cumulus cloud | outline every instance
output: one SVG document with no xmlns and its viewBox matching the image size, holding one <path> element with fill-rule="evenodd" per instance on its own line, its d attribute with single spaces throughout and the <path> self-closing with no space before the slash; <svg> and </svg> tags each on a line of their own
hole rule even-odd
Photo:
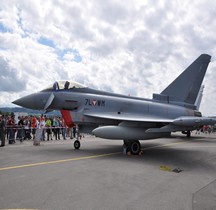
<svg viewBox="0 0 216 210">
<path fill-rule="evenodd" d="M 11 102 L 19 97 L 42 89 L 56 80 L 68 79 L 77 81 L 93 88 L 143 97 L 151 98 L 153 92 L 159 93 L 195 59 L 202 53 L 208 53 L 214 56 L 216 52 L 216 39 L 215 34 L 216 26 L 214 2 L 209 0 L 205 1 L 201 0 L 193 1 L 186 0 L 182 1 L 166 1 L 162 0 L 144 1 L 119 1 L 115 0 L 105 1 L 94 0 L 90 1 L 67 1 L 55 0 L 39 1 L 12 0 L 0 2 L 0 48 L 1 82 L 0 89 L 2 93 L 0 97 L 0 106 L 11 105 Z M 206 86 L 200 110 L 207 114 L 214 112 L 215 96 L 215 62 L 211 62 L 204 82 Z M 3 96 L 4 91 L 9 93 L 7 97 Z M 11 87 L 10 82 L 17 85 Z"/>
<path fill-rule="evenodd" d="M 19 92 L 24 90 L 26 85 L 25 83 L 26 81 L 20 77 L 19 72 L 18 72 L 14 69 L 10 67 L 9 63 L 2 57 L 0 57 L 0 79 L 1 83 L 0 88 L 0 93 L 1 91 L 8 92 Z"/>
</svg>

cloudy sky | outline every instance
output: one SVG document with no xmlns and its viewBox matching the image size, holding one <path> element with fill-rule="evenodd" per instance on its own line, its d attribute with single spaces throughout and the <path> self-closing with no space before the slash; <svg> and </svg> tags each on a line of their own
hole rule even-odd
<svg viewBox="0 0 216 210">
<path fill-rule="evenodd" d="M 202 53 L 212 54 L 212 61 L 209 66 L 204 82 L 205 86 L 203 100 L 200 108 L 204 115 L 216 115 L 216 17 L 216 3 L 211 0 L 148 0 L 126 0 L 122 1 L 116 0 L 93 0 L 89 1 L 81 0 L 45 0 L 10 0 L 0 2 L 0 107 L 13 106 L 12 101 L 26 95 L 43 89 L 57 80 L 74 80 L 93 88 L 130 95 L 151 98 L 153 93 L 159 93 Z"/>
</svg>

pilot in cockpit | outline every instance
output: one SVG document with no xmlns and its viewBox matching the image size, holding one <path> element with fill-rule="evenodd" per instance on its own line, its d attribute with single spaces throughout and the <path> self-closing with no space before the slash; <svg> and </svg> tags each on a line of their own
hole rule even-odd
<svg viewBox="0 0 216 210">
<path fill-rule="evenodd" d="M 53 90 L 59 90 L 59 87 L 58 82 L 55 82 L 53 85 Z"/>
<path fill-rule="evenodd" d="M 70 82 L 66 81 L 64 87 L 64 89 L 68 89 L 70 84 Z"/>
</svg>

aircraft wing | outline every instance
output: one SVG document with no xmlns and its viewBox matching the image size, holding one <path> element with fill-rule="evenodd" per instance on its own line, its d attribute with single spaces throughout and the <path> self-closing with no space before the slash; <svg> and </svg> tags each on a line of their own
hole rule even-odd
<svg viewBox="0 0 216 210">
<path fill-rule="evenodd" d="M 106 113 L 96 112 L 87 112 L 83 115 L 90 117 L 108 119 L 121 121 L 119 125 L 121 126 L 125 126 L 129 125 L 136 128 L 137 122 L 152 123 L 164 123 L 164 126 L 163 126 L 159 128 L 150 128 L 145 131 L 147 133 L 154 133 L 169 132 L 182 131 L 189 130 L 193 130 L 201 126 L 206 125 L 212 125 L 216 124 L 216 118 L 206 117 L 183 116 L 174 119 L 164 118 L 149 116 L 143 116 L 139 114 L 123 113 L 110 112 Z"/>
<path fill-rule="evenodd" d="M 125 113 L 109 112 L 85 112 L 84 115 L 89 117 L 100 118 L 114 120 L 122 121 L 139 122 L 156 122 L 169 123 L 173 121 L 173 119 L 165 118 L 161 118 L 157 116 L 144 116 L 140 114 Z"/>
</svg>

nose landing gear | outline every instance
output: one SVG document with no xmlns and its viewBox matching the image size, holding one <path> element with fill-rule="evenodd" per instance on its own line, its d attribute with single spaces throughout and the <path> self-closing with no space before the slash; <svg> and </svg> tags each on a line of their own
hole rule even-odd
<svg viewBox="0 0 216 210">
<path fill-rule="evenodd" d="M 74 147 L 77 151 L 80 147 L 80 145 L 81 145 L 79 140 L 75 140 L 74 145 Z"/>
</svg>

